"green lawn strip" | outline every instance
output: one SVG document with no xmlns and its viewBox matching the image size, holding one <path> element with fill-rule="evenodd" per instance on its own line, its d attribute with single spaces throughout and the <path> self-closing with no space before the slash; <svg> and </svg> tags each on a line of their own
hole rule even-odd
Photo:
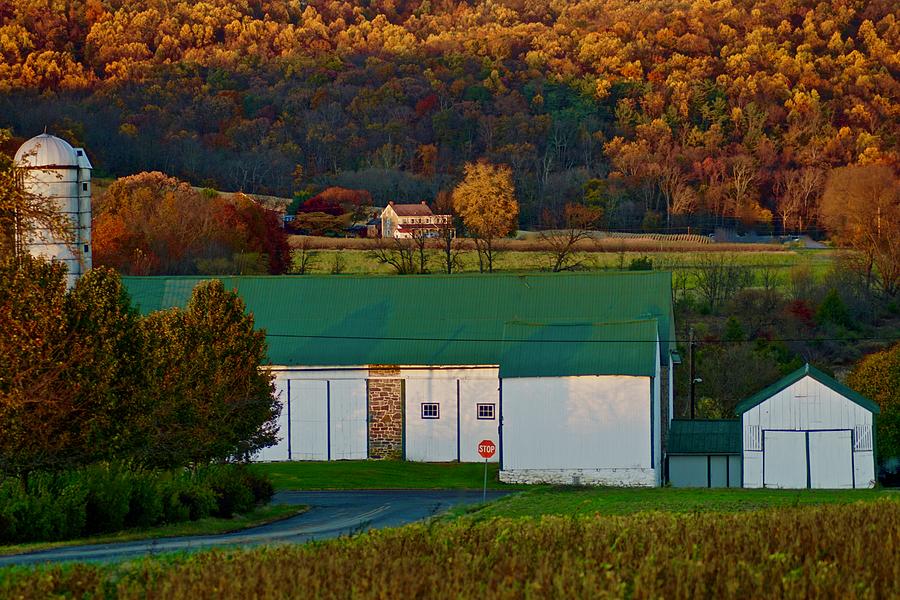
<svg viewBox="0 0 900 600">
<path fill-rule="evenodd" d="M 38 542 L 4 546 L 0 546 L 0 556 L 26 553 L 72 546 L 135 541 L 150 539 L 202 535 L 210 535 L 230 533 L 286 519 L 306 511 L 308 507 L 302 506 L 278 504 L 271 504 L 257 508 L 251 513 L 235 516 L 229 519 L 210 517 L 197 520 L 171 524 L 152 528 L 133 528 L 114 533 L 69 540 L 49 542 Z"/>
<path fill-rule="evenodd" d="M 900 493 L 881 489 L 863 490 L 686 489 L 662 488 L 567 488 L 543 486 L 505 497 L 484 505 L 456 508 L 445 517 L 451 519 L 465 516 L 477 519 L 496 517 L 537 517 L 543 515 L 620 515 L 651 511 L 676 512 L 742 512 L 777 507 L 787 507 L 871 501 L 881 498 L 900 500 Z"/>
<path fill-rule="evenodd" d="M 753 270 L 758 280 L 762 271 L 769 270 L 786 281 L 788 273 L 795 267 L 806 265 L 815 279 L 821 279 L 834 262 L 835 251 L 828 249 L 824 250 L 768 249 L 757 251 L 718 251 L 712 246 L 709 251 L 689 251 L 667 250 L 642 252 L 630 251 L 576 252 L 574 256 L 580 267 L 587 270 L 627 269 L 633 260 L 646 256 L 652 260 L 654 268 L 678 272 L 695 269 L 705 256 L 726 256 L 733 259 L 739 265 Z M 340 255 L 341 273 L 349 275 L 370 274 L 388 275 L 396 273 L 393 268 L 377 261 L 369 250 L 334 250 L 325 249 L 312 251 L 316 254 L 309 271 L 314 274 L 333 274 L 336 255 Z M 544 251 L 516 251 L 500 251 L 495 258 L 494 270 L 498 272 L 523 273 L 547 271 L 554 260 L 551 253 Z M 478 273 L 477 252 L 468 250 L 459 253 L 460 272 Z M 435 250 L 429 250 L 429 268 L 432 273 L 440 273 L 440 253 Z"/>
<path fill-rule="evenodd" d="M 402 461 L 371 461 L 361 460 L 321 462 L 317 461 L 258 463 L 251 465 L 251 469 L 269 477 L 277 490 L 339 490 L 362 489 L 481 489 L 483 484 L 484 463 L 425 463 Z M 504 485 L 498 481 L 498 463 L 489 463 L 488 468 L 488 489 L 520 490 L 523 486 Z"/>
</svg>

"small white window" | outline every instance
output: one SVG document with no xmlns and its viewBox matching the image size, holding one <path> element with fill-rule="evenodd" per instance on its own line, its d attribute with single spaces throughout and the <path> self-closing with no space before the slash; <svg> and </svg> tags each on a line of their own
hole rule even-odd
<svg viewBox="0 0 900 600">
<path fill-rule="evenodd" d="M 477 404 L 477 419 L 482 420 L 495 420 L 495 404 L 491 403 L 485 403 L 483 404 Z"/>
<path fill-rule="evenodd" d="M 83 191 L 88 191 L 88 185 L 87 183 L 83 183 L 82 186 Z"/>
<path fill-rule="evenodd" d="M 439 403 L 422 403 L 421 408 L 422 419 L 439 419 Z"/>
<path fill-rule="evenodd" d="M 856 425 L 854 433 L 854 451 L 860 452 L 865 451 L 871 451 L 873 446 L 872 432 L 871 425 L 865 424 L 860 425 Z"/>
<path fill-rule="evenodd" d="M 76 151 L 77 156 L 83 156 L 83 150 L 80 149 Z"/>
</svg>

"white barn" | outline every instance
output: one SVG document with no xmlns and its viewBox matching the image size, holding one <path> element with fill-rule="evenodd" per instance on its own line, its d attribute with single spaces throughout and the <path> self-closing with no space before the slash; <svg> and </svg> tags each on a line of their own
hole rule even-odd
<svg viewBox="0 0 900 600">
<path fill-rule="evenodd" d="M 741 420 L 742 440 L 743 486 L 750 488 L 866 488 L 874 486 L 876 479 L 875 460 L 876 446 L 875 425 L 879 407 L 873 402 L 811 366 L 807 365 L 737 405 L 737 412 Z"/>
<path fill-rule="evenodd" d="M 223 277 L 226 288 L 235 288 L 267 335 L 277 391 L 283 404 L 279 443 L 259 453 L 258 460 L 325 460 L 389 458 L 434 462 L 482 460 L 475 449 L 483 438 L 495 442 L 503 481 L 653 485 L 661 484 L 662 440 L 672 404 L 673 320 L 669 273 L 659 272 L 581 274 L 412 276 L 400 277 Z M 125 277 L 125 284 L 143 312 L 185 304 L 199 278 Z"/>
</svg>

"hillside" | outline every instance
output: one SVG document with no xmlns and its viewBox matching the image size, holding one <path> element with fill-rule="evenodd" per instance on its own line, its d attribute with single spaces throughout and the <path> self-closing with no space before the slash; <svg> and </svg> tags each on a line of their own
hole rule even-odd
<svg viewBox="0 0 900 600">
<path fill-rule="evenodd" d="M 194 185 L 284 196 L 311 186 L 339 185 L 370 190 L 379 203 L 391 198 L 428 199 L 454 183 L 464 162 L 484 157 L 513 166 L 525 228 L 547 224 L 565 201 L 584 198 L 584 184 L 607 210 L 608 225 L 629 230 L 660 222 L 685 225 L 732 219 L 781 222 L 798 231 L 815 225 L 815 203 L 829 169 L 847 164 L 881 162 L 897 167 L 900 25 L 891 0 L 774 1 L 586 0 L 431 0 L 351 2 L 329 1 L 216 0 L 200 3 L 154 0 L 73 0 L 63 3 L 25 0 L 0 5 L 0 124 L 25 137 L 45 128 L 87 147 L 100 173 L 115 176 L 156 169 L 189 180 Z"/>
</svg>

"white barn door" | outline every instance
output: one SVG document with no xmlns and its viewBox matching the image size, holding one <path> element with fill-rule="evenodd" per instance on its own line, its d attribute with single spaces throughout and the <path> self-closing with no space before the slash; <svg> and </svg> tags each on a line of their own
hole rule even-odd
<svg viewBox="0 0 900 600">
<path fill-rule="evenodd" d="M 457 461 L 457 379 L 432 379 L 407 379 L 405 383 L 405 458 L 410 461 L 433 462 Z"/>
<path fill-rule="evenodd" d="M 333 380 L 328 383 L 329 387 L 328 401 L 330 444 L 330 460 L 367 459 L 367 405 L 365 380 Z"/>
<path fill-rule="evenodd" d="M 491 439 L 499 449 L 499 379 L 460 379 L 459 384 L 460 430 L 460 462 L 483 462 L 484 460 L 477 452 L 478 443 L 485 439 Z M 489 462 L 499 462 L 499 452 L 496 452 Z"/>
<path fill-rule="evenodd" d="M 290 410 L 290 460 L 328 460 L 328 397 L 327 382 L 322 380 L 290 380 L 289 384 Z"/>
<path fill-rule="evenodd" d="M 853 459 L 852 436 L 850 431 L 810 431 L 809 436 L 810 486 L 814 488 L 837 489 L 846 489 L 853 488 Z"/>
<path fill-rule="evenodd" d="M 800 431 L 764 431 L 763 469 L 764 477 L 764 487 L 796 489 L 807 487 L 807 461 L 806 432 Z"/>
</svg>

